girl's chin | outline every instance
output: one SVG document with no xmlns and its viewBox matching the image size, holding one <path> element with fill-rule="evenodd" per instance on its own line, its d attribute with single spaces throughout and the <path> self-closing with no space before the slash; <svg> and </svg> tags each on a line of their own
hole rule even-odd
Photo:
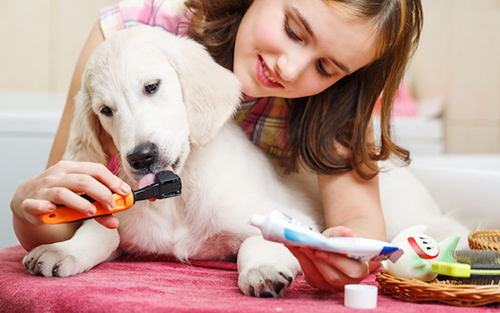
<svg viewBox="0 0 500 313">
<path fill-rule="evenodd" d="M 270 95 L 264 94 L 263 94 L 262 90 L 260 90 L 254 86 L 245 86 L 245 84 L 242 85 L 242 90 L 245 95 L 255 98 L 257 98 L 266 97 Z"/>
<path fill-rule="evenodd" d="M 261 85 L 250 82 L 249 84 L 245 84 L 243 81 L 242 86 L 242 90 L 245 95 L 255 98 L 274 97 L 283 97 L 283 93 L 277 93 L 278 89 L 264 88 Z"/>
<path fill-rule="evenodd" d="M 261 98 L 266 96 L 262 95 L 262 93 L 254 92 L 253 90 L 247 90 L 243 89 L 243 94 L 245 94 L 247 96 L 254 98 Z"/>
<path fill-rule="evenodd" d="M 243 75 L 235 69 L 233 69 L 234 73 L 240 82 L 242 88 L 242 92 L 246 95 L 255 98 L 260 98 L 274 96 L 269 93 L 269 90 L 263 90 L 263 89 L 259 82 L 254 81 L 255 78 L 249 77 L 251 76 L 246 74 L 244 75 Z"/>
<path fill-rule="evenodd" d="M 272 94 L 255 91 L 253 90 L 245 91 L 245 89 L 243 89 L 243 93 L 247 96 L 254 98 L 259 98 L 270 97 L 277 96 L 279 95 L 274 95 Z"/>
</svg>

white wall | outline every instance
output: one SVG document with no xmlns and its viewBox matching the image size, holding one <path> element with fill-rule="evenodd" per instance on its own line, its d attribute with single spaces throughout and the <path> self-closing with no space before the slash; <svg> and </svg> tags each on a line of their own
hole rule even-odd
<svg viewBox="0 0 500 313">
<path fill-rule="evenodd" d="M 422 0 L 424 11 L 424 25 L 421 40 L 412 68 L 412 81 L 416 98 L 443 98 L 445 102 L 444 122 L 445 148 L 446 153 L 482 153 L 487 154 L 500 153 L 500 9 L 500 0 Z"/>
<path fill-rule="evenodd" d="M 422 0 L 424 11 L 424 27 L 420 44 L 412 69 L 412 81 L 416 98 L 444 98 L 446 107 L 444 117 L 445 151 L 453 153 L 500 153 L 500 45 L 500 0 Z M 90 31 L 98 19 L 98 9 L 118 2 L 120 0 L 15 0 L 0 0 L 0 91 L 56 93 L 66 94 L 76 61 Z M 16 12 L 22 12 L 22 23 Z"/>
</svg>

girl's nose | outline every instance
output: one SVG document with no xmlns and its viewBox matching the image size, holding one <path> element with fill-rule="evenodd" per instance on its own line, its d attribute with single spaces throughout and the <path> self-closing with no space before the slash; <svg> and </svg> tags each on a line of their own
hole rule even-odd
<svg viewBox="0 0 500 313">
<path fill-rule="evenodd" d="M 307 62 L 305 57 L 295 56 L 291 53 L 285 54 L 280 55 L 277 61 L 277 67 L 278 67 L 277 71 L 280 76 L 284 81 L 291 82 L 295 82 L 299 78 L 301 74 L 304 70 L 306 68 Z"/>
</svg>

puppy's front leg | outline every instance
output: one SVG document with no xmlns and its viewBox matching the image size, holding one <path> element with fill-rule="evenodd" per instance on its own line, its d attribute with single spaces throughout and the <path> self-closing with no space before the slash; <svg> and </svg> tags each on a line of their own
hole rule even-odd
<svg viewBox="0 0 500 313">
<path fill-rule="evenodd" d="M 253 295 L 257 297 L 283 297 L 289 286 L 300 272 L 300 265 L 297 260 L 284 245 L 264 240 L 261 235 L 247 238 L 240 247 L 237 261 L 239 274 L 238 283 L 240 290 L 246 295 Z"/>
<path fill-rule="evenodd" d="M 117 250 L 120 242 L 118 231 L 109 229 L 99 224 L 94 220 L 88 220 L 80 227 L 72 238 L 66 241 L 43 245 L 37 247 L 31 251 L 24 257 L 23 262 L 26 267 L 31 274 L 49 277 L 53 276 L 64 277 L 70 276 L 85 272 L 102 262 L 116 258 L 119 255 Z"/>
</svg>

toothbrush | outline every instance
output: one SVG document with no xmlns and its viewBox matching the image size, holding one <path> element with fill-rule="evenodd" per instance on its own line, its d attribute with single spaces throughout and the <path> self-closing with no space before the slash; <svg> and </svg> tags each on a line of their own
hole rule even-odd
<svg viewBox="0 0 500 313">
<path fill-rule="evenodd" d="M 474 268 L 469 264 L 461 263 L 439 262 L 432 262 L 432 271 L 437 274 L 442 275 L 459 278 L 470 278 L 477 275 L 486 276 L 496 276 L 500 275 L 500 269 L 490 268 Z"/>
<path fill-rule="evenodd" d="M 164 199 L 177 196 L 181 194 L 181 180 L 177 175 L 170 171 L 163 171 L 156 174 L 156 183 L 150 185 L 138 190 L 133 191 L 126 196 L 122 196 L 117 194 L 113 194 L 113 198 L 116 204 L 115 208 L 111 211 L 102 207 L 101 204 L 85 194 L 81 196 L 93 203 L 97 210 L 93 217 L 68 208 L 64 206 L 59 206 L 55 211 L 43 214 L 40 217 L 43 223 L 50 224 L 58 224 L 79 221 L 88 219 L 120 212 L 131 208 L 136 201 L 147 200 L 153 198 L 160 199 Z"/>
<path fill-rule="evenodd" d="M 454 262 L 433 262 L 431 268 L 432 272 L 437 273 L 440 280 L 452 280 L 462 284 L 491 285 L 495 285 L 500 284 L 500 251 L 484 250 L 458 250 L 453 253 Z"/>
</svg>

